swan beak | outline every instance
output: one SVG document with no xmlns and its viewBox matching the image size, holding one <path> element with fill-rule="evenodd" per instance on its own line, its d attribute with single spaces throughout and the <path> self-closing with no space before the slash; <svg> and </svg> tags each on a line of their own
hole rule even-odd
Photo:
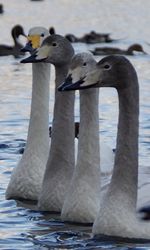
<svg viewBox="0 0 150 250">
<path fill-rule="evenodd" d="M 36 60 L 36 59 L 37 56 L 35 52 L 34 54 L 33 54 L 27 58 L 24 59 L 19 62 L 24 63 L 35 63 L 43 61 L 44 60 Z"/>
<path fill-rule="evenodd" d="M 33 53 L 35 50 L 36 49 L 40 47 L 40 35 L 29 35 L 31 36 L 27 36 L 27 42 L 25 46 L 26 47 L 24 47 L 20 50 L 23 52 L 28 52 Z"/>
<path fill-rule="evenodd" d="M 69 74 L 64 83 L 58 87 L 58 91 L 68 91 L 81 89 L 82 88 L 81 86 L 83 82 L 84 84 L 84 78 L 83 78 L 78 81 L 74 83 L 72 81 L 72 76 L 73 75 Z"/>
<path fill-rule="evenodd" d="M 29 43 L 30 41 L 31 44 L 33 49 L 36 49 L 40 47 L 40 35 L 31 35 L 27 37 Z"/>
<path fill-rule="evenodd" d="M 34 54 L 33 54 L 29 57 L 25 59 L 22 60 L 21 63 L 30 63 L 43 62 L 47 62 L 48 54 L 49 56 L 50 47 L 46 45 L 41 46 L 38 50 L 36 50 Z"/>
<path fill-rule="evenodd" d="M 86 74 L 81 78 L 78 80 L 77 76 L 74 81 L 73 83 L 73 77 L 71 73 L 69 74 L 68 72 L 68 75 L 64 83 L 58 87 L 58 91 L 62 91 L 79 90 L 93 88 L 98 88 L 103 85 L 102 79 L 101 81 L 100 78 L 99 70 L 97 74 L 97 70 L 94 70 Z"/>
<path fill-rule="evenodd" d="M 31 42 L 27 42 L 25 46 L 22 48 L 21 49 L 22 52 L 28 52 L 32 53 L 34 50 L 32 46 L 32 43 Z"/>
</svg>

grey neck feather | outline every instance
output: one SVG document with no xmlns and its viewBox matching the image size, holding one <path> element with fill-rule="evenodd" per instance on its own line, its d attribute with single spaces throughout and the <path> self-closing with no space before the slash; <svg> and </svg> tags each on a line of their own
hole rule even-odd
<svg viewBox="0 0 150 250">
<path fill-rule="evenodd" d="M 94 185 L 95 184 L 97 183 L 100 188 L 100 157 L 99 134 L 99 113 L 98 109 L 99 97 L 99 90 L 97 89 L 90 89 L 85 91 L 80 90 L 80 129 L 78 147 L 78 153 L 77 164 L 76 169 L 80 169 L 83 173 L 89 175 L 90 172 L 90 175 L 89 177 L 90 179 L 92 174 L 93 178 L 92 181 L 96 180 L 95 181 Z"/>
<path fill-rule="evenodd" d="M 74 145 L 74 105 L 75 93 L 73 92 L 68 92 L 64 93 L 58 92 L 57 88 L 60 84 L 64 82 L 66 76 L 68 71 L 69 66 L 68 64 L 61 67 L 55 67 L 56 73 L 56 86 L 55 95 L 54 116 L 52 128 L 52 132 L 51 145 L 49 157 L 47 165 L 47 173 L 50 174 L 57 171 L 57 170 L 61 169 L 62 171 L 66 171 L 65 174 L 71 176 L 73 171 L 75 162 Z"/>
<path fill-rule="evenodd" d="M 32 94 L 31 109 L 29 127 L 28 131 L 27 144 L 26 148 L 31 147 L 34 151 L 34 147 L 37 151 L 43 145 L 49 145 L 49 140 L 48 136 L 49 132 L 49 92 L 50 72 L 50 65 L 46 63 L 38 63 L 36 64 L 32 64 L 33 83 L 32 86 Z"/>
<path fill-rule="evenodd" d="M 138 81 L 134 79 L 128 80 L 129 87 L 125 89 L 118 90 L 119 100 L 119 118 L 117 140 L 117 144 L 115 162 L 114 169 L 110 186 L 108 194 L 111 191 L 111 197 L 118 197 L 121 201 L 125 209 L 126 205 L 128 209 L 134 210 L 136 209 L 137 195 L 138 173 L 138 128 L 139 124 L 138 120 L 139 114 L 139 98 Z M 117 202 L 116 198 L 115 200 L 116 204 Z"/>
<path fill-rule="evenodd" d="M 132 71 L 126 71 L 124 75 L 120 73 L 120 82 L 125 80 L 126 88 L 118 89 L 119 101 L 119 118 L 117 140 L 117 145 L 114 169 L 111 182 L 108 190 L 105 196 L 99 213 L 95 221 L 92 229 L 95 236 L 96 235 L 101 234 L 133 239 L 139 240 L 140 239 L 150 239 L 150 226 L 148 223 L 140 222 L 136 215 L 137 190 L 138 178 L 138 134 L 139 120 L 138 122 L 139 114 L 139 91 L 138 82 L 136 74 L 132 68 Z M 128 65 L 126 65 L 127 69 L 128 70 Z"/>
</svg>

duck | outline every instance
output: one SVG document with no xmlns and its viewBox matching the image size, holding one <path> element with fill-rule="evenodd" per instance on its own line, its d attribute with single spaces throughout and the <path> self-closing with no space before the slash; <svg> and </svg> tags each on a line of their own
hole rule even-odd
<svg viewBox="0 0 150 250">
<path fill-rule="evenodd" d="M 143 45 L 137 44 L 136 43 L 131 45 L 126 49 L 128 50 L 123 50 L 119 48 L 111 47 L 98 47 L 96 48 L 92 51 L 91 52 L 95 55 L 111 55 L 115 54 L 122 55 L 135 55 L 134 51 L 135 52 L 140 52 L 144 54 L 147 54 L 144 50 L 142 46 Z"/>
<path fill-rule="evenodd" d="M 99 210 L 100 206 L 99 194 L 101 190 L 101 170 L 100 166 L 104 165 L 103 166 L 103 171 L 105 168 L 105 156 L 110 154 L 112 154 L 112 163 L 113 161 L 113 154 L 111 150 L 108 154 L 108 150 L 105 151 L 104 148 L 105 144 L 101 142 L 102 149 L 101 154 L 102 156 L 100 160 L 99 135 L 99 116 L 98 109 L 99 97 L 99 93 L 98 89 L 90 89 L 86 91 L 80 91 L 80 129 L 78 147 L 78 151 L 77 160 L 76 164 L 68 191 L 66 196 L 64 202 L 61 213 L 61 219 L 68 222 L 79 223 L 93 223 Z M 63 90 L 64 86 L 70 85 L 76 81 L 76 75 L 81 77 L 87 73 L 90 68 L 95 68 L 96 62 L 91 53 L 82 52 L 75 55 L 72 59 L 69 69 L 68 75 L 66 79 L 64 84 L 59 87 L 58 90 Z M 113 163 L 109 167 L 111 172 Z"/>
<path fill-rule="evenodd" d="M 136 208 L 137 200 L 138 176 L 138 170 L 139 166 L 138 161 L 138 145 L 139 123 L 139 86 L 137 74 L 134 67 L 126 57 L 118 55 L 112 55 L 105 57 L 98 62 L 95 69 L 92 68 L 88 73 L 77 80 L 77 76 L 75 83 L 67 87 L 70 90 L 80 89 L 84 90 L 90 88 L 112 87 L 117 90 L 119 102 L 119 113 L 117 137 L 117 142 L 114 166 L 111 180 L 109 186 L 101 203 L 100 208 L 93 225 L 92 230 L 93 235 L 98 238 L 102 236 L 119 238 L 123 241 L 128 239 L 131 240 L 150 240 L 150 224 L 137 218 Z"/>
<path fill-rule="evenodd" d="M 12 29 L 11 34 L 14 41 L 14 45 L 12 46 L 0 44 L 0 56 L 7 56 L 11 55 L 15 57 L 16 58 L 20 58 L 18 57 L 24 56 L 25 53 L 22 51 L 21 50 L 22 46 L 23 47 L 21 43 L 20 43 L 18 39 L 20 35 L 24 36 L 25 37 L 27 36 L 25 35 L 23 27 L 20 25 L 15 25 Z"/>
<path fill-rule="evenodd" d="M 105 43 L 103 42 L 109 43 L 115 40 L 111 38 L 109 33 L 98 33 L 94 31 L 92 31 L 88 33 L 79 38 L 74 35 L 75 34 L 70 34 L 70 33 L 65 35 L 65 36 L 70 42 L 74 43 L 78 42 L 90 44 L 101 43 Z"/>
<path fill-rule="evenodd" d="M 14 168 L 9 182 L 6 191 L 6 199 L 15 199 L 19 200 L 24 199 L 28 200 L 37 201 L 41 190 L 42 182 L 45 170 L 48 157 L 49 149 L 49 93 L 50 71 L 50 65 L 46 63 L 39 63 L 37 64 L 32 64 L 32 90 L 31 107 L 29 123 L 27 138 L 26 146 L 22 156 L 18 164 Z M 29 51 L 30 53 L 40 46 L 43 40 L 48 36 L 49 36 L 49 32 L 46 28 L 37 26 L 30 29 L 27 39 L 27 43 L 23 50 L 24 52 Z"/>
</svg>

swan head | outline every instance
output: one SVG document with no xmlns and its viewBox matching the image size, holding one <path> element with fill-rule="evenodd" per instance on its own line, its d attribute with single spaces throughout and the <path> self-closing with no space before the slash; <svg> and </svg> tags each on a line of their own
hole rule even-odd
<svg viewBox="0 0 150 250">
<path fill-rule="evenodd" d="M 95 60 L 92 54 L 91 53 L 83 52 L 84 53 L 79 53 L 73 56 L 67 76 L 67 77 L 64 83 L 60 86 L 59 86 L 58 90 L 61 91 L 74 90 L 83 88 L 82 87 L 83 81 L 89 71 L 90 70 L 94 70 L 96 67 L 97 62 Z"/>
<path fill-rule="evenodd" d="M 32 54 L 34 51 L 40 47 L 44 39 L 48 36 L 49 36 L 49 32 L 46 28 L 38 26 L 36 27 L 34 27 L 30 29 L 27 37 L 27 42 L 24 48 L 21 49 L 21 51 L 26 52 L 28 51 L 29 52 Z"/>
<path fill-rule="evenodd" d="M 50 63 L 56 66 L 62 66 L 70 63 L 71 59 L 72 58 L 74 54 L 74 50 L 71 44 L 65 37 L 55 34 L 54 35 L 48 36 L 43 42 L 40 48 L 31 56 L 30 57 L 23 60 L 20 62 L 26 63 L 33 62 L 31 63 L 41 62 L 45 62 Z"/>
<path fill-rule="evenodd" d="M 78 77 L 72 86 L 72 89 L 85 89 L 95 87 L 113 87 L 117 89 L 122 89 L 126 88 L 136 81 L 133 80 L 137 80 L 137 75 L 135 69 L 127 58 L 123 56 L 119 56 L 114 55 L 105 57 L 101 60 L 93 67 L 89 67 L 89 69 L 87 73 L 82 78 Z M 69 86 L 62 90 L 71 90 L 71 86 Z"/>
<path fill-rule="evenodd" d="M 90 71 L 83 80 L 84 81 L 83 85 L 87 88 L 94 87 L 113 87 L 117 89 L 124 89 L 129 87 L 137 81 L 137 75 L 135 70 L 133 66 L 127 58 L 123 56 L 115 55 L 112 55 L 105 57 L 98 62 L 96 66 L 96 69 Z"/>
</svg>

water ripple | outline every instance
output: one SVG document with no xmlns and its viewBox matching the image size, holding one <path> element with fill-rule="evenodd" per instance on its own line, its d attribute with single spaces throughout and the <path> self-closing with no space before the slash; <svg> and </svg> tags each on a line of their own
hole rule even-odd
<svg viewBox="0 0 150 250">
<path fill-rule="evenodd" d="M 150 244 L 144 243 L 124 243 L 116 241 L 92 238 L 91 231 L 91 227 L 82 226 L 61 222 L 59 214 L 51 214 L 38 211 L 36 204 L 23 203 L 23 201 L 5 200 L 5 192 L 13 169 L 17 164 L 25 147 L 29 120 L 31 97 L 31 64 L 25 65 L 11 57 L 0 57 L 1 79 L 1 97 L 0 102 L 1 106 L 0 133 L 0 249 L 5 250 L 53 250 L 58 249 L 93 250 L 99 249 L 104 250 L 146 250 L 150 249 Z M 1 18 L 1 35 L 0 37 L 1 43 L 9 41 L 10 29 L 15 20 L 16 23 L 23 23 L 27 29 L 32 26 L 37 25 L 49 27 L 49 20 L 53 21 L 59 32 L 67 33 L 73 30 L 76 33 L 85 33 L 91 27 L 98 31 L 107 32 L 113 32 L 113 36 L 123 37 L 127 35 L 128 39 L 119 41 L 112 45 L 124 48 L 136 41 L 141 43 L 149 54 L 150 52 L 150 47 L 141 39 L 150 40 L 150 34 L 148 25 L 150 18 L 149 12 L 150 6 L 149 0 L 143 4 L 143 0 L 131 1 L 127 0 L 125 5 L 124 1 L 115 0 L 109 1 L 84 0 L 68 1 L 63 0 L 55 1 L 26 1 L 26 11 L 20 0 L 2 0 L 7 8 L 6 12 Z M 149 194 L 150 158 L 150 105 L 149 100 L 150 66 L 150 55 L 129 58 L 137 70 L 140 84 L 140 110 L 139 155 L 140 167 L 139 190 L 144 190 L 145 202 L 150 201 Z M 112 148 L 116 149 L 116 141 L 118 110 L 118 102 L 116 90 L 108 89 L 104 89 L 100 91 L 100 102 L 99 106 L 100 114 L 100 128 L 105 140 Z M 54 84 L 50 84 L 50 121 L 52 121 L 52 115 L 54 96 Z M 75 51 L 83 51 L 93 49 L 95 45 L 88 46 L 84 44 L 74 44 Z M 75 118 L 79 121 L 79 92 L 75 96 L 78 104 L 75 108 Z M 106 186 L 110 177 L 106 175 L 102 177 Z M 54 71 L 52 70 L 51 78 L 54 80 Z M 137 20 L 141 20 L 140 21 L 137 28 Z M 96 57 L 97 61 L 101 57 Z"/>
</svg>

